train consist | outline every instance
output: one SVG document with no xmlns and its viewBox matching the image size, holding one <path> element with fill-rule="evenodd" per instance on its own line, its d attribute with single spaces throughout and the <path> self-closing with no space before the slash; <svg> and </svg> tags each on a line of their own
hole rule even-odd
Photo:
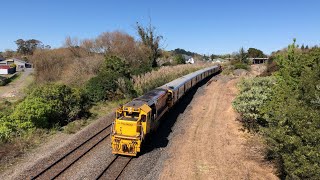
<svg viewBox="0 0 320 180">
<path fill-rule="evenodd" d="M 221 71 L 221 65 L 216 65 L 189 74 L 170 82 L 147 93 L 118 108 L 116 111 L 116 118 L 112 125 L 111 136 L 112 153 L 131 156 L 136 156 L 141 149 L 141 146 L 146 136 L 155 131 L 159 125 L 161 117 L 173 106 L 180 100 L 185 93 L 202 80 L 211 75 Z"/>
</svg>

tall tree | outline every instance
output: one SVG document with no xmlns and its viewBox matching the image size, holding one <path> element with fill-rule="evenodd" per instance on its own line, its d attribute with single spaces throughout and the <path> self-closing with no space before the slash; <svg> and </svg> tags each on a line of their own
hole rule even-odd
<svg viewBox="0 0 320 180">
<path fill-rule="evenodd" d="M 213 54 L 211 54 L 210 57 L 211 61 L 212 60 L 218 57 L 217 55 Z"/>
<path fill-rule="evenodd" d="M 241 62 L 246 63 L 248 63 L 247 56 L 248 58 L 248 53 L 245 51 L 243 47 L 241 47 L 238 53 L 238 58 Z"/>
<path fill-rule="evenodd" d="M 18 47 L 17 48 L 17 53 L 24 55 L 32 55 L 34 51 L 38 48 L 41 48 L 43 45 L 41 41 L 34 39 L 25 40 L 21 39 L 19 39 L 14 42 L 16 43 Z"/>
<path fill-rule="evenodd" d="M 150 56 L 149 56 L 152 66 L 153 67 L 157 67 L 157 59 L 160 55 L 160 42 L 163 38 L 161 35 L 157 35 L 155 31 L 155 27 L 151 25 L 151 23 L 146 27 L 144 27 L 137 22 L 137 29 L 140 39 L 141 37 L 142 44 L 150 50 Z"/>
</svg>

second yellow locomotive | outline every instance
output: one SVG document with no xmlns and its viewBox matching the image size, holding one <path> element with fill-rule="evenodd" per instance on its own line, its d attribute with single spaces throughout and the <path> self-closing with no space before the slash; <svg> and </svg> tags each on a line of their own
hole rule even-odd
<svg viewBox="0 0 320 180">
<path fill-rule="evenodd" d="M 112 153 L 124 155 L 135 156 L 141 151 L 141 145 L 147 135 L 156 130 L 160 122 L 161 117 L 190 89 L 205 78 L 222 70 L 220 65 L 210 67 L 200 70 L 177 79 L 151 91 L 140 97 L 136 98 L 130 102 L 122 106 L 117 109 L 115 121 L 113 122 L 111 136 Z"/>
</svg>

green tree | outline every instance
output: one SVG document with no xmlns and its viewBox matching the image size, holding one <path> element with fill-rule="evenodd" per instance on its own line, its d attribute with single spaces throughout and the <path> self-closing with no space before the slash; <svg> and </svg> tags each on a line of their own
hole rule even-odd
<svg viewBox="0 0 320 180">
<path fill-rule="evenodd" d="M 158 66 L 157 62 L 157 58 L 160 57 L 160 41 L 164 38 L 160 35 L 157 35 L 155 31 L 155 27 L 151 25 L 151 23 L 146 27 L 144 27 L 138 23 L 137 24 L 137 28 L 138 34 L 144 46 L 149 49 L 150 53 L 149 58 L 153 67 L 157 67 Z"/>
<path fill-rule="evenodd" d="M 128 64 L 123 60 L 116 56 L 107 56 L 98 74 L 94 77 L 89 80 L 86 86 L 86 90 L 90 99 L 94 102 L 117 99 L 129 96 L 134 96 L 135 94 L 132 83 L 130 80 L 131 78 L 130 68 Z"/>
<path fill-rule="evenodd" d="M 253 58 L 261 58 L 266 56 L 264 55 L 263 51 L 260 50 L 255 48 L 249 48 L 248 51 L 248 57 Z"/>
<path fill-rule="evenodd" d="M 196 53 L 184 50 L 185 49 L 176 48 L 178 49 L 174 49 L 173 52 L 175 54 L 184 54 L 189 56 L 193 56 L 197 54 Z"/>
<path fill-rule="evenodd" d="M 212 60 L 218 57 L 217 55 L 211 54 L 210 57 L 211 61 Z"/>
<path fill-rule="evenodd" d="M 247 56 L 248 58 L 248 53 L 245 51 L 243 47 L 241 47 L 238 53 L 238 58 L 240 62 L 245 63 L 247 64 L 248 62 Z"/>
<path fill-rule="evenodd" d="M 17 48 L 17 52 L 23 55 L 32 55 L 34 51 L 38 48 L 41 48 L 43 45 L 41 41 L 34 39 L 27 40 L 19 39 L 14 42 L 16 43 L 18 47 Z"/>
<path fill-rule="evenodd" d="M 285 55 L 280 55 L 275 59 L 279 65 L 279 69 L 276 74 L 277 82 L 273 91 L 274 94 L 264 108 L 265 118 L 268 123 L 269 127 L 263 130 L 267 137 L 272 156 L 277 158 L 282 164 L 282 168 L 285 175 L 290 179 L 320 179 L 320 173 L 320 113 L 319 102 L 320 88 L 318 88 L 320 83 L 320 65 L 319 61 L 320 53 L 320 49 L 314 49 L 309 52 L 302 53 L 296 50 L 295 42 L 288 47 L 288 51 Z"/>
</svg>

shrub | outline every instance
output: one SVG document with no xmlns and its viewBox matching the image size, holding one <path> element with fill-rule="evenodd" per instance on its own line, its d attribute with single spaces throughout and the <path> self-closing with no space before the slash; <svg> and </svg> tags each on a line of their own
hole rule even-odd
<svg viewBox="0 0 320 180">
<path fill-rule="evenodd" d="M 4 85 L 8 84 L 9 80 L 8 78 L 0 76 L 0 86 L 6 86 Z"/>
<path fill-rule="evenodd" d="M 248 64 L 240 62 L 238 62 L 234 64 L 234 68 L 237 69 L 242 69 L 249 70 L 250 68 L 250 66 Z"/>
<path fill-rule="evenodd" d="M 71 88 L 65 85 L 52 84 L 48 84 L 36 88 L 29 94 L 25 100 L 18 105 L 14 111 L 9 117 L 13 121 L 17 123 L 17 129 L 27 129 L 32 127 L 36 127 L 47 128 L 57 124 L 59 125 L 63 125 L 77 118 L 85 115 L 89 107 L 89 104 L 85 94 L 80 90 Z"/>
<path fill-rule="evenodd" d="M 275 78 L 271 77 L 260 77 L 258 78 L 243 79 L 238 85 L 239 91 L 239 95 L 235 99 L 232 104 L 235 109 L 242 115 L 242 121 L 247 129 L 252 130 L 258 130 L 259 126 L 264 126 L 267 124 L 263 118 L 263 114 L 260 109 L 265 105 L 266 101 L 270 100 L 272 93 L 272 88 L 275 82 Z"/>
<path fill-rule="evenodd" d="M 30 98 L 37 97 L 43 98 L 45 101 L 53 103 L 55 112 L 59 115 L 58 119 L 62 120 L 59 122 L 67 121 L 71 121 L 77 118 L 77 117 L 85 114 L 89 106 L 88 100 L 85 93 L 82 90 L 74 88 L 71 88 L 65 85 L 53 84 L 49 84 L 35 89 L 30 95 Z"/>
<path fill-rule="evenodd" d="M 12 132 L 12 129 L 6 125 L 9 123 L 5 122 L 2 122 L 0 119 L 0 142 L 4 142 L 8 140 L 9 139 Z"/>
<path fill-rule="evenodd" d="M 36 97 L 31 97 L 33 98 L 28 98 L 18 105 L 15 110 L 10 116 L 9 118 L 15 123 L 17 127 L 15 128 L 19 129 L 26 130 L 31 128 L 35 126 L 44 128 L 50 126 L 48 125 L 53 124 L 55 123 L 50 121 L 55 121 L 58 114 L 55 114 L 54 109 L 54 105 L 51 101 L 47 102 L 44 98 Z"/>
<path fill-rule="evenodd" d="M 174 56 L 174 60 L 176 64 L 185 64 L 185 60 L 183 56 L 181 55 L 183 54 L 179 54 Z"/>
<path fill-rule="evenodd" d="M 125 97 L 134 94 L 133 88 L 130 79 L 131 75 L 130 74 L 130 67 L 121 59 L 115 56 L 106 57 L 105 61 L 96 77 L 91 78 L 88 82 L 86 86 L 86 90 L 89 97 L 93 102 L 96 102 L 106 100 L 111 100 L 120 99 Z"/>
</svg>

